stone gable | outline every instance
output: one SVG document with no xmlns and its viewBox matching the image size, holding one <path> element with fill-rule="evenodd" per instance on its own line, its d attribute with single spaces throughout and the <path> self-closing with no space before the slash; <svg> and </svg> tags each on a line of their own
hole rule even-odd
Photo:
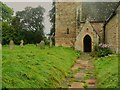
<svg viewBox="0 0 120 90">
<path fill-rule="evenodd" d="M 94 46 L 96 44 L 98 44 L 99 40 L 99 36 L 96 31 L 95 31 L 93 27 L 89 21 L 86 21 L 86 22 L 83 26 L 81 30 L 76 38 L 75 47 L 76 50 L 84 51 L 84 39 L 86 35 L 89 35 L 92 41 L 91 42 L 91 47 L 93 52 Z"/>
</svg>

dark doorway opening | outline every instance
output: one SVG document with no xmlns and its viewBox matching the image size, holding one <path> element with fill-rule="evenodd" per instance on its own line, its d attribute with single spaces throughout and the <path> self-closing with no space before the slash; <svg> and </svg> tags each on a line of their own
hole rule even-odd
<svg viewBox="0 0 120 90">
<path fill-rule="evenodd" d="M 91 52 L 91 37 L 88 35 L 87 34 L 84 38 L 84 52 Z"/>
</svg>

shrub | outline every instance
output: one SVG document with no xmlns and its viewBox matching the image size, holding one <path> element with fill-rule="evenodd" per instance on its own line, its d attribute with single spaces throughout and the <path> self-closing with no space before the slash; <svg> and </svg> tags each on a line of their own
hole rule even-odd
<svg viewBox="0 0 120 90">
<path fill-rule="evenodd" d="M 82 51 L 77 50 L 76 52 L 77 58 L 80 58 L 81 52 Z"/>
<path fill-rule="evenodd" d="M 108 54 L 112 54 L 112 52 L 109 47 L 109 45 L 105 44 L 101 44 L 103 43 L 99 44 L 98 46 L 95 46 L 95 51 L 97 56 L 100 57 L 108 56 Z"/>
</svg>

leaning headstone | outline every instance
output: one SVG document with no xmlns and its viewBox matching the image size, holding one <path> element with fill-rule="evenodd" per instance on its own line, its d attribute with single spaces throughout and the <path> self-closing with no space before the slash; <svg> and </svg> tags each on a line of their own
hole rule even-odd
<svg viewBox="0 0 120 90">
<path fill-rule="evenodd" d="M 39 48 L 44 49 L 45 47 L 45 42 L 42 40 L 38 45 Z"/>
<path fill-rule="evenodd" d="M 52 39 L 50 38 L 49 46 L 51 49 L 52 45 Z"/>
<path fill-rule="evenodd" d="M 14 41 L 12 40 L 10 40 L 9 47 L 11 49 L 15 48 L 14 47 Z"/>
<path fill-rule="evenodd" d="M 20 46 L 23 47 L 24 42 L 25 41 L 21 40 Z"/>
</svg>

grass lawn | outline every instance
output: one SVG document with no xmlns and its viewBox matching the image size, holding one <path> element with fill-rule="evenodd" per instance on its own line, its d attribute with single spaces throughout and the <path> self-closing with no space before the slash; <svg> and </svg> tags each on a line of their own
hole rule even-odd
<svg viewBox="0 0 120 90">
<path fill-rule="evenodd" d="M 3 46 L 2 53 L 2 82 L 3 88 L 50 88 L 63 87 L 60 85 L 62 85 L 61 83 L 65 78 L 68 74 L 72 65 L 74 64 L 74 62 L 78 56 L 78 53 L 73 50 L 74 49 L 69 48 L 59 47 L 55 47 L 51 48 L 47 47 L 44 49 L 37 48 L 35 45 L 26 45 L 22 48 L 19 46 L 15 46 L 15 50 L 11 50 L 7 47 L 9 46 Z"/>
<path fill-rule="evenodd" d="M 97 77 L 97 82 L 98 80 L 97 84 L 97 87 L 102 88 L 118 88 L 118 56 L 107 56 L 109 57 L 98 58 L 95 63 L 96 67 Z"/>
</svg>

